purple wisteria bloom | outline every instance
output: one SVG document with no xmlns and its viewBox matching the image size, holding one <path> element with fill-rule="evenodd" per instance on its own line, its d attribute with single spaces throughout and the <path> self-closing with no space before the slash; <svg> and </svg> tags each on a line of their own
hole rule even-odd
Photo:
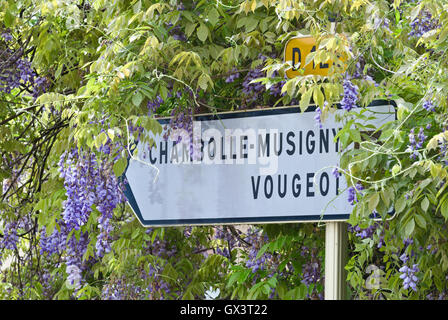
<svg viewBox="0 0 448 320">
<path fill-rule="evenodd" d="M 360 229 L 358 233 L 356 233 L 356 236 L 362 239 L 371 238 L 372 238 L 377 228 L 377 225 L 372 225 L 368 227 L 363 229 Z"/>
<path fill-rule="evenodd" d="M 323 127 L 321 119 L 322 111 L 320 107 L 317 107 L 316 110 L 316 114 L 314 118 L 316 122 L 316 125 L 320 128 L 322 128 Z"/>
<path fill-rule="evenodd" d="M 320 266 L 317 262 L 313 261 L 311 261 L 303 265 L 302 270 L 302 278 L 301 282 L 308 286 L 315 283 L 319 282 L 321 278 L 321 270 Z"/>
<path fill-rule="evenodd" d="M 316 250 L 311 250 L 305 246 L 302 246 L 300 254 L 308 260 L 302 267 L 302 278 L 301 282 L 308 286 L 319 282 L 322 280 L 321 267 L 319 259 Z"/>
<path fill-rule="evenodd" d="M 403 288 L 406 289 L 410 288 L 414 291 L 416 292 L 417 290 L 417 284 L 419 280 L 415 274 L 420 271 L 418 265 L 419 264 L 413 264 L 412 268 L 411 268 L 406 265 L 402 266 L 399 270 L 402 274 L 401 273 L 400 277 L 403 281 Z"/>
<path fill-rule="evenodd" d="M 16 222 L 9 222 L 5 224 L 5 225 L 3 233 L 3 237 L 1 240 L 0 244 L 0 248 L 2 247 L 6 249 L 13 250 L 17 249 L 18 237 L 17 230 L 17 226 Z"/>
<path fill-rule="evenodd" d="M 404 263 L 405 263 L 409 260 L 408 256 L 404 253 L 400 256 L 400 260 Z"/>
<path fill-rule="evenodd" d="M 337 167 L 335 167 L 332 171 L 332 173 L 335 178 L 339 178 L 342 174 L 339 172 Z"/>
<path fill-rule="evenodd" d="M 411 153 L 410 158 L 414 160 L 417 158 L 418 154 L 418 150 L 423 148 L 423 145 L 427 137 L 424 133 L 424 129 L 422 128 L 419 129 L 419 132 L 416 139 L 415 135 L 415 131 L 413 127 L 408 135 L 409 139 L 409 145 L 407 150 Z"/>
<path fill-rule="evenodd" d="M 86 266 L 82 258 L 90 241 L 89 233 L 81 231 L 81 227 L 88 221 L 94 205 L 99 212 L 98 225 L 100 231 L 95 244 L 95 258 L 102 258 L 104 254 L 110 252 L 111 233 L 112 229 L 111 220 L 114 208 L 126 200 L 121 190 L 119 181 L 115 175 L 110 172 L 110 163 L 99 161 L 94 153 L 72 149 L 61 155 L 59 163 L 59 170 L 60 176 L 63 180 L 67 198 L 63 204 L 63 210 L 62 219 L 57 221 L 59 228 L 55 228 L 52 234 L 48 236 L 45 229 L 40 231 L 42 251 L 50 254 L 66 251 L 65 259 L 67 278 L 67 282 L 77 290 L 80 288 L 82 280 L 82 272 L 85 271 Z M 68 236 L 78 229 L 77 236 Z"/>
<path fill-rule="evenodd" d="M 407 238 L 403 240 L 404 248 L 405 249 L 410 245 L 411 245 L 415 242 L 411 239 L 409 238 Z"/>
<path fill-rule="evenodd" d="M 367 227 L 368 228 L 362 228 L 358 225 L 353 226 L 349 224 L 348 227 L 348 232 L 353 233 L 358 237 L 361 239 L 365 239 L 368 238 L 372 239 L 374 234 L 378 227 L 378 224 L 376 223 L 372 225 Z"/>
<path fill-rule="evenodd" d="M 164 103 L 164 100 L 160 97 L 162 96 L 158 95 L 157 96 L 155 99 L 148 101 L 147 105 L 148 109 L 148 115 L 150 115 L 150 116 L 155 113 L 156 113 L 157 109 Z"/>
<path fill-rule="evenodd" d="M 60 230 L 58 228 L 54 228 L 52 234 L 48 236 L 46 232 L 46 228 L 42 228 L 40 231 L 40 246 L 41 250 L 40 251 L 42 255 L 45 251 L 48 255 L 57 254 L 61 253 L 64 249 L 66 244 L 66 237 L 67 231 L 64 223 L 60 221 L 56 220 Z"/>
<path fill-rule="evenodd" d="M 225 80 L 226 83 L 231 83 L 233 82 L 240 77 L 240 74 L 236 68 L 234 68 L 236 67 L 232 68 L 231 72 L 227 78 Z"/>
<path fill-rule="evenodd" d="M 353 205 L 358 201 L 357 196 L 357 192 L 362 191 L 364 188 L 361 183 L 358 182 L 353 188 L 353 186 L 348 188 L 348 202 L 352 205 Z"/>
<path fill-rule="evenodd" d="M 423 144 L 427 137 L 427 136 L 424 135 L 424 129 L 422 128 L 420 128 L 418 136 L 417 135 L 418 141 L 416 145 L 417 148 L 420 149 L 423 147 Z"/>
<path fill-rule="evenodd" d="M 5 42 L 8 42 L 12 40 L 13 39 L 12 35 L 8 32 L 3 32 L 1 35 L 1 36 Z"/>
<path fill-rule="evenodd" d="M 424 12 L 420 12 L 418 16 L 410 23 L 411 30 L 408 34 L 409 37 L 413 37 L 420 38 L 423 34 L 439 27 L 439 24 L 437 19 L 433 18 L 432 14 L 428 11 L 422 11 Z"/>
<path fill-rule="evenodd" d="M 251 269 L 252 273 L 255 273 L 260 270 L 264 270 L 266 268 L 266 264 L 272 257 L 272 255 L 268 253 L 264 253 L 259 259 L 256 259 L 259 249 L 262 245 L 268 241 L 267 237 L 263 237 L 259 229 L 250 229 L 247 236 L 244 241 L 251 243 L 251 247 L 248 254 L 248 258 L 245 265 L 246 267 Z"/>
<path fill-rule="evenodd" d="M 252 79 L 253 80 L 264 77 L 264 74 L 260 66 L 260 68 L 251 69 L 247 74 L 243 81 L 242 86 L 243 87 L 242 92 L 245 98 L 245 101 L 248 106 L 257 100 L 260 94 L 265 91 L 265 86 L 260 82 L 256 82 L 252 83 Z"/>
<path fill-rule="evenodd" d="M 33 96 L 35 99 L 41 94 L 47 92 L 48 89 L 50 85 L 50 83 L 46 77 L 37 76 L 34 80 Z"/>
<path fill-rule="evenodd" d="M 431 100 L 427 100 L 423 103 L 422 107 L 428 111 L 432 111 L 431 112 L 435 110 L 435 107 Z"/>
<path fill-rule="evenodd" d="M 286 92 L 282 93 L 281 92 L 283 85 L 287 82 L 284 80 L 280 80 L 282 81 L 277 82 L 274 84 L 269 88 L 269 92 L 272 96 L 277 97 L 283 96 L 287 93 Z M 280 76 L 279 75 L 277 71 L 275 71 L 271 76 L 275 78 Z"/>
<path fill-rule="evenodd" d="M 353 109 L 354 108 L 356 108 L 358 100 L 358 87 L 355 85 L 346 77 L 343 82 L 344 96 L 341 102 L 341 105 L 344 110 L 349 111 Z"/>
</svg>

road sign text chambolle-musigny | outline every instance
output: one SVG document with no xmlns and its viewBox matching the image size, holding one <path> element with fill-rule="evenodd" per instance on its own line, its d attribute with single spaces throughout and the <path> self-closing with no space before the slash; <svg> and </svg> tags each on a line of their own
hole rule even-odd
<svg viewBox="0 0 448 320">
<path fill-rule="evenodd" d="M 194 150 L 200 150 L 199 157 L 191 157 L 190 141 L 178 142 L 178 136 L 189 137 L 184 133 L 176 134 L 167 140 L 162 139 L 164 132 L 159 136 L 149 135 L 156 142 L 152 148 L 148 143 L 137 143 L 135 156 L 140 160 L 130 159 L 125 174 L 127 200 L 143 226 L 193 225 L 243 223 L 270 223 L 312 221 L 342 221 L 347 219 L 352 209 L 343 190 L 347 187 L 346 178 L 333 176 L 332 170 L 339 162 L 339 143 L 335 138 L 342 125 L 335 120 L 335 114 L 345 112 L 340 108 L 329 115 L 321 129 L 315 123 L 315 106 L 310 106 L 306 112 L 301 113 L 298 107 L 287 107 L 195 116 L 193 123 L 193 136 Z M 377 101 L 367 108 L 356 108 L 359 112 L 363 110 L 369 115 L 376 115 L 378 119 L 367 122 L 377 129 L 384 123 L 395 119 L 394 103 L 387 101 Z M 169 119 L 160 119 L 161 125 L 169 124 Z"/>
</svg>

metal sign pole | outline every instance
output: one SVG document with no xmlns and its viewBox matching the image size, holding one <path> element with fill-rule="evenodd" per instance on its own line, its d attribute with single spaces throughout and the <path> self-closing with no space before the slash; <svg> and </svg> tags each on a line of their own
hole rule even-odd
<svg viewBox="0 0 448 320">
<path fill-rule="evenodd" d="M 325 300 L 342 300 L 346 299 L 346 275 L 345 266 L 347 262 L 347 224 L 344 222 L 328 222 L 326 225 L 325 254 Z"/>
</svg>

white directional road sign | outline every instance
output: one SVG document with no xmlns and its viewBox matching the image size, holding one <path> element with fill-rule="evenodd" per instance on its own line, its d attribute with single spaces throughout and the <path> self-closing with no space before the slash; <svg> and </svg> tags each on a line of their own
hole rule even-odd
<svg viewBox="0 0 448 320">
<path fill-rule="evenodd" d="M 287 107 L 195 116 L 192 142 L 188 141 L 188 134 L 177 131 L 171 131 L 171 139 L 164 140 L 162 135 L 153 137 L 155 144 L 151 149 L 148 144 L 138 143 L 134 155 L 138 160 L 130 158 L 125 174 L 127 200 L 143 226 L 156 226 L 289 222 L 310 221 L 342 221 L 348 218 L 352 208 L 344 191 L 347 185 L 343 177 L 336 178 L 332 173 L 333 167 L 339 164 L 340 146 L 335 137 L 342 125 L 332 113 L 324 122 L 322 128 L 316 125 L 314 107 L 310 106 L 306 112 L 301 113 L 297 107 Z M 368 121 L 376 129 L 385 123 L 395 119 L 395 103 L 391 101 L 376 101 L 364 111 L 367 116 L 375 115 L 376 119 Z M 160 124 L 168 124 L 170 120 L 162 119 Z M 182 142 L 177 142 L 179 136 L 184 136 Z M 334 113 L 345 113 L 341 108 Z"/>
</svg>

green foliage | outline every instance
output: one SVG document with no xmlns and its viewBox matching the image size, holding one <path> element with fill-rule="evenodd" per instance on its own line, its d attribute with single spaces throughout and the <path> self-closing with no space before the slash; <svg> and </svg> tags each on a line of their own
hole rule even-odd
<svg viewBox="0 0 448 320">
<path fill-rule="evenodd" d="M 448 60 L 448 7 L 444 1 L 421 0 L 417 6 L 411 1 L 309 1 L 243 0 L 186 2 L 180 7 L 181 1 L 117 0 L 111 2 L 102 0 L 80 1 L 0 0 L 0 33 L 7 32 L 13 36 L 12 47 L 32 61 L 33 70 L 50 82 L 48 91 L 33 98 L 32 89 L 25 83 L 9 92 L 0 92 L 0 147 L 3 159 L 0 168 L 2 191 L 0 232 L 5 222 L 27 217 L 36 223 L 31 230 L 22 230 L 18 250 L 1 249 L 0 260 L 10 259 L 15 267 L 1 273 L 0 298 L 67 299 L 74 296 L 74 289 L 67 284 L 62 256 L 53 259 L 49 273 L 55 278 L 49 290 L 40 284 L 43 257 L 29 249 L 37 246 L 41 227 L 50 233 L 57 227 L 56 220 L 61 218 L 65 189 L 57 169 L 60 155 L 74 146 L 98 152 L 109 139 L 122 145 L 122 150 L 110 155 L 112 159 L 120 153 L 122 157 L 111 166 L 118 177 L 126 168 L 130 149 L 138 133 L 131 128 L 140 126 L 156 134 L 162 133 L 155 116 L 169 116 L 173 110 L 194 107 L 194 112 L 231 111 L 242 106 L 246 98 L 242 90 L 242 78 L 250 70 L 260 66 L 267 75 L 258 79 L 268 90 L 282 79 L 288 66 L 282 61 L 285 42 L 294 36 L 311 35 L 317 40 L 317 50 L 308 57 L 308 64 L 334 60 L 329 76 L 301 76 L 285 81 L 281 88 L 282 95 L 274 97 L 267 91 L 261 94 L 253 107 L 295 104 L 303 111 L 311 102 L 321 106 L 323 120 L 341 99 L 343 75 L 358 71 L 363 75 L 352 81 L 359 87 L 359 104 L 365 106 L 375 99 L 394 99 L 397 103 L 397 119 L 379 128 L 364 126 L 367 114 L 347 112 L 341 120 L 342 130 L 337 134 L 342 150 L 339 168 L 352 186 L 359 182 L 364 186 L 348 223 L 362 227 L 377 226 L 372 236 L 362 239 L 354 234 L 350 236 L 350 259 L 346 268 L 352 297 L 363 299 L 419 299 L 446 294 L 448 266 L 448 193 L 446 189 Z M 196 227 L 187 239 L 179 228 L 157 229 L 148 234 L 136 221 L 128 206 L 116 208 L 114 219 L 115 233 L 111 252 L 90 267 L 84 286 L 75 294 L 78 299 L 99 299 L 107 286 L 125 281 L 144 288 L 160 280 L 141 278 L 149 267 L 160 268 L 159 278 L 165 280 L 172 289 L 169 293 L 158 288 L 148 298 L 203 299 L 207 288 L 220 288 L 220 298 L 245 299 L 292 299 L 317 298 L 323 291 L 323 282 L 304 285 L 302 268 L 311 257 L 299 253 L 301 247 L 313 248 L 315 261 L 323 273 L 323 227 L 319 224 L 262 226 L 269 240 L 258 249 L 257 260 L 267 253 L 273 257 L 267 268 L 254 272 L 247 266 L 249 246 L 236 247 L 228 258 L 215 253 L 222 244 L 215 241 L 212 227 Z M 418 290 L 404 289 L 399 270 L 403 253 L 420 268 Z M 438 19 L 438 26 L 418 37 L 409 36 L 413 22 L 424 11 Z M 160 239 L 167 239 L 177 249 L 175 257 L 156 256 L 144 251 Z M 381 282 L 379 288 L 369 289 L 366 285 L 368 265 L 381 267 Z M 409 150 L 411 129 L 417 133 L 423 127 L 426 140 L 415 156 Z M 148 113 L 148 104 L 159 96 L 165 101 L 154 115 Z M 97 238 L 97 209 L 85 227 Z M 225 81 L 235 67 L 242 77 L 231 83 Z M 436 106 L 433 112 L 422 107 L 428 99 Z M 93 244 L 84 255 L 85 262 L 94 255 Z M 7 43 L 0 38 L 0 60 Z M 381 222 L 369 218 L 373 211 L 378 212 Z M 169 93 L 182 92 L 181 99 L 170 98 Z M 126 298 L 138 298 L 130 288 Z M 24 254 L 30 264 L 20 264 Z M 387 215 L 394 208 L 393 218 Z"/>
</svg>

